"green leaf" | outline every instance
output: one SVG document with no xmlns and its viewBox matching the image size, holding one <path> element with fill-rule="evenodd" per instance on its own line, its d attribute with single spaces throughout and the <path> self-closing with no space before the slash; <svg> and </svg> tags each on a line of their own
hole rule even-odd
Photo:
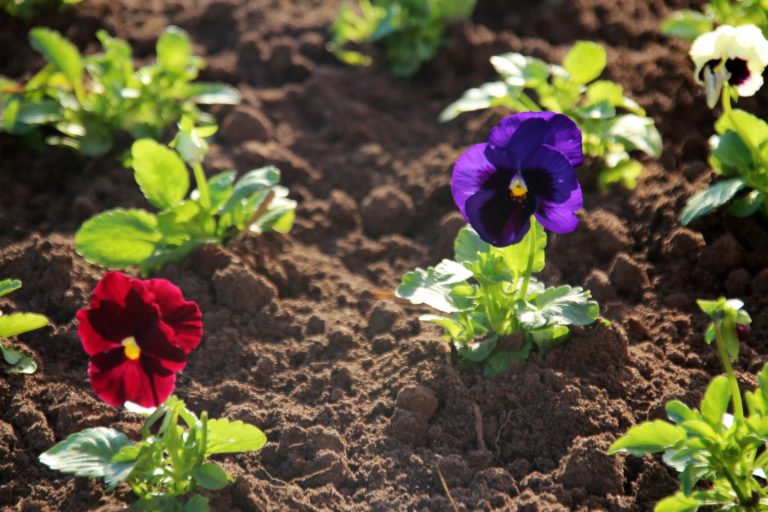
<svg viewBox="0 0 768 512">
<path fill-rule="evenodd" d="M 5 279 L 0 282 L 0 296 L 6 295 L 22 287 L 22 282 L 17 279 Z"/>
<path fill-rule="evenodd" d="M 74 91 L 81 104 L 84 100 L 84 93 L 82 80 L 83 76 L 83 65 L 80 53 L 74 45 L 55 31 L 45 28 L 36 28 L 31 30 L 29 36 L 32 47 L 41 54 L 57 69 L 64 75 Z"/>
<path fill-rule="evenodd" d="M 678 400 L 674 400 L 667 403 L 665 407 L 667 412 L 667 415 L 671 421 L 678 424 L 688 420 L 695 419 L 696 415 L 687 405 Z"/>
<path fill-rule="evenodd" d="M 218 213 L 222 215 L 231 211 L 242 204 L 242 201 L 248 198 L 257 192 L 271 188 L 278 184 L 280 180 L 280 170 L 273 166 L 268 166 L 250 171 L 242 176 L 235 184 L 232 194 Z"/>
<path fill-rule="evenodd" d="M 765 198 L 763 192 L 756 190 L 752 190 L 747 194 L 734 200 L 731 204 L 728 210 L 729 213 L 737 217 L 743 218 L 751 216 L 759 210 Z"/>
<path fill-rule="evenodd" d="M 570 336 L 570 331 L 568 327 L 561 325 L 552 325 L 540 328 L 533 329 L 526 332 L 535 345 L 541 355 L 545 355 L 550 350 L 567 340 Z"/>
<path fill-rule="evenodd" d="M 723 376 L 717 376 L 709 384 L 702 400 L 701 406 L 701 410 L 704 417 L 711 425 L 719 427 L 722 425 L 722 417 L 727 410 L 730 402 L 731 394 L 729 383 L 727 378 Z"/>
<path fill-rule="evenodd" d="M 459 338 L 464 330 L 463 326 L 451 318 L 434 315 L 422 315 L 418 318 L 421 321 L 434 323 L 440 326 L 444 329 L 447 336 L 453 339 Z"/>
<path fill-rule="evenodd" d="M 587 87 L 586 96 L 587 104 L 596 104 L 601 102 L 605 102 L 614 106 L 621 106 L 624 102 L 624 91 L 623 86 L 614 82 L 606 80 L 599 80 L 592 83 Z"/>
<path fill-rule="evenodd" d="M 500 350 L 489 357 L 486 361 L 484 371 L 484 375 L 490 377 L 510 371 L 513 361 L 525 361 L 529 357 L 532 346 L 527 344 L 517 350 Z"/>
<path fill-rule="evenodd" d="M 476 88 L 472 88 L 464 92 L 460 98 L 446 107 L 439 116 L 439 122 L 446 122 L 456 118 L 463 113 L 486 109 L 495 106 L 503 104 L 506 98 L 511 97 L 516 97 L 521 91 L 520 87 L 513 86 L 501 81 L 497 81 L 484 84 Z"/>
<path fill-rule="evenodd" d="M 631 190 L 637 187 L 637 179 L 642 172 L 643 168 L 641 163 L 632 159 L 622 159 L 614 167 L 606 167 L 600 171 L 598 178 L 598 184 L 603 191 L 615 184 L 621 183 L 626 188 Z"/>
<path fill-rule="evenodd" d="M 599 307 L 596 301 L 591 300 L 591 296 L 589 292 L 580 287 L 572 287 L 568 285 L 557 287 L 552 287 L 537 295 L 529 305 L 535 306 L 521 309 L 517 317 L 526 330 L 550 325 L 588 325 L 594 322 L 599 314 Z"/>
<path fill-rule="evenodd" d="M 182 507 L 181 512 L 210 512 L 209 503 L 208 499 L 198 494 L 196 494 L 191 497 L 187 501 Z"/>
<path fill-rule="evenodd" d="M 729 131 L 745 135 L 749 140 L 744 142 L 753 147 L 761 147 L 764 142 L 768 140 L 768 123 L 761 119 L 741 109 L 733 109 L 729 115 L 722 115 L 715 124 L 716 132 L 722 135 Z"/>
<path fill-rule="evenodd" d="M 90 219 L 84 223 L 75 235 L 75 244 L 77 252 L 89 261 L 103 265 L 109 268 L 123 268 L 133 265 L 139 265 L 153 254 L 162 237 L 158 229 L 158 222 L 156 217 L 150 213 L 139 209 L 126 210 L 122 209 L 116 209 L 102 213 Z"/>
<path fill-rule="evenodd" d="M 535 236 L 534 255 L 532 270 L 534 272 L 540 272 L 545 267 L 545 250 L 547 242 L 547 235 L 542 225 L 532 219 L 531 224 L 531 228 L 525 236 L 519 243 L 505 247 L 502 250 L 505 263 L 511 271 L 519 273 L 526 271 L 528 267 L 529 256 L 531 249 L 531 237 Z"/>
<path fill-rule="evenodd" d="M 46 316 L 32 313 L 13 313 L 0 316 L 0 339 L 18 335 L 46 326 L 49 322 Z"/>
<path fill-rule="evenodd" d="M 225 471 L 216 463 L 206 463 L 194 468 L 191 473 L 197 484 L 201 487 L 208 490 L 219 490 L 225 487 L 229 482 L 229 477 Z"/>
<path fill-rule="evenodd" d="M 625 147 L 626 151 L 630 152 L 635 150 L 641 151 L 651 156 L 660 157 L 662 150 L 662 141 L 661 136 L 654 123 L 653 119 L 632 114 L 626 114 L 616 118 L 611 124 L 609 130 L 610 135 L 619 140 Z"/>
<path fill-rule="evenodd" d="M 451 260 L 445 259 L 435 267 L 430 267 L 426 270 L 418 268 L 414 271 L 407 273 L 403 276 L 401 285 L 397 288 L 395 293 L 397 297 L 408 300 L 414 304 L 426 304 L 442 312 L 449 313 L 460 311 L 451 293 L 452 286 L 470 278 L 473 274 L 461 264 Z"/>
<path fill-rule="evenodd" d="M 696 512 L 702 504 L 693 497 L 688 497 L 680 493 L 678 493 L 673 496 L 665 498 L 656 504 L 653 512 Z"/>
<path fill-rule="evenodd" d="M 727 203 L 740 191 L 746 186 L 742 178 L 731 178 L 717 183 L 689 198 L 680 218 L 681 225 L 686 226 L 699 217 L 706 214 Z"/>
<path fill-rule="evenodd" d="M 231 421 L 224 419 L 210 419 L 207 424 L 208 426 L 207 445 L 206 446 L 205 457 L 216 454 L 227 453 L 235 453 L 253 451 L 258 451 L 263 447 L 267 440 L 263 432 L 255 426 L 239 421 Z"/>
<path fill-rule="evenodd" d="M 158 40 L 156 47 L 157 59 L 159 64 L 164 68 L 176 73 L 180 73 L 186 70 L 190 63 L 192 58 L 192 46 L 189 37 L 185 31 L 175 26 L 169 26 L 164 32 Z"/>
<path fill-rule="evenodd" d="M 83 430 L 70 436 L 39 456 L 39 461 L 52 469 L 82 477 L 97 478 L 103 478 L 111 490 L 127 478 L 133 468 L 133 463 L 116 463 L 111 460 L 122 448 L 132 443 L 126 435 L 114 429 L 102 427 L 96 427 Z"/>
<path fill-rule="evenodd" d="M 730 130 L 716 138 L 716 144 L 712 151 L 711 155 L 728 167 L 739 170 L 747 168 L 752 165 L 752 155 L 750 150 L 738 134 Z"/>
<path fill-rule="evenodd" d="M 482 362 L 488 358 L 496 347 L 499 337 L 498 335 L 494 335 L 477 342 L 462 344 L 456 344 L 457 355 L 462 358 L 472 362 Z"/>
<path fill-rule="evenodd" d="M 698 36 L 713 30 L 713 20 L 708 16 L 700 12 L 691 10 L 683 10 L 674 12 L 666 18 L 664 20 L 661 25 L 661 33 L 668 36 L 677 37 L 689 41 L 695 40 Z"/>
<path fill-rule="evenodd" d="M 460 263 L 472 262 L 477 260 L 479 254 L 489 253 L 492 250 L 490 244 L 484 242 L 474 230 L 470 226 L 466 226 L 460 230 L 454 243 L 455 260 Z"/>
<path fill-rule="evenodd" d="M 680 425 L 689 436 L 703 438 L 701 439 L 715 442 L 718 438 L 717 432 L 706 422 L 699 420 L 689 420 L 684 422 Z"/>
<path fill-rule="evenodd" d="M 547 82 L 551 73 L 551 66 L 544 61 L 517 53 L 508 53 L 500 55 L 494 56 L 490 59 L 491 63 L 499 74 L 503 77 L 504 81 L 507 85 L 519 88 L 527 87 L 534 88 Z"/>
<path fill-rule="evenodd" d="M 19 350 L 4 346 L 0 343 L 0 354 L 2 358 L 11 368 L 4 368 L 5 372 L 11 374 L 33 374 L 37 369 L 37 365 L 30 355 L 28 355 Z"/>
<path fill-rule="evenodd" d="M 189 93 L 193 101 L 197 104 L 202 105 L 238 105 L 241 101 L 242 97 L 239 90 L 227 84 L 219 83 L 196 82 L 190 85 Z"/>
<path fill-rule="evenodd" d="M 578 41 L 568 52 L 563 62 L 563 66 L 575 82 L 581 84 L 586 84 L 598 78 L 605 68 L 607 61 L 607 55 L 605 49 L 597 43 L 586 41 Z"/>
<path fill-rule="evenodd" d="M 142 139 L 133 143 L 131 150 L 132 164 L 135 179 L 148 201 L 160 209 L 170 208 L 178 204 L 186 195 L 189 189 L 189 177 L 186 167 L 181 159 L 175 151 L 151 139 Z"/>
<path fill-rule="evenodd" d="M 626 451 L 636 456 L 640 456 L 665 450 L 672 447 L 681 441 L 685 439 L 685 431 L 681 428 L 662 420 L 656 420 L 648 422 L 642 423 L 634 427 L 630 428 L 628 432 L 611 446 L 608 451 L 609 454 L 614 454 L 622 451 Z"/>
</svg>

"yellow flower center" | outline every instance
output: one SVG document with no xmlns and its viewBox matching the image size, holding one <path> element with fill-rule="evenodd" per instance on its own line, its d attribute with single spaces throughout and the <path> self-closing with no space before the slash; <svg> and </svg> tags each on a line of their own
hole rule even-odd
<svg viewBox="0 0 768 512">
<path fill-rule="evenodd" d="M 141 352 L 140 348 L 136 342 L 135 338 L 131 336 L 132 337 L 125 338 L 121 343 L 124 347 L 124 352 L 126 357 L 131 360 L 137 360 L 140 356 Z"/>
<path fill-rule="evenodd" d="M 520 176 L 516 176 L 512 181 L 509 186 L 510 195 L 513 199 L 521 201 L 525 199 L 528 190 Z"/>
</svg>

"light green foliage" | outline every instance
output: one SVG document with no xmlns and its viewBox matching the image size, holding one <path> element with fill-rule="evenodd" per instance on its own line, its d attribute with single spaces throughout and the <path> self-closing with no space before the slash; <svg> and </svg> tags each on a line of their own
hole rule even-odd
<svg viewBox="0 0 768 512">
<path fill-rule="evenodd" d="M 101 213 L 85 222 L 75 235 L 76 250 L 90 261 L 111 268 L 119 269 L 134 266 L 146 273 L 156 270 L 170 262 L 179 261 L 197 247 L 210 241 L 221 243 L 246 230 L 258 233 L 273 231 L 284 233 L 290 231 L 295 215 L 296 202 L 287 198 L 289 190 L 279 185 L 281 171 L 271 166 L 250 171 L 237 180 L 235 171 L 220 173 L 206 180 L 200 162 L 195 159 L 192 165 L 199 187 L 189 194 L 190 183 L 186 163 L 175 150 L 149 139 L 141 139 L 132 144 L 131 159 L 135 179 L 146 199 L 160 210 L 157 214 L 141 209 L 116 209 Z M 198 128 L 188 127 L 185 138 Z"/>
<path fill-rule="evenodd" d="M 460 99 L 447 107 L 441 114 L 440 120 L 444 122 L 455 118 L 462 113 L 496 107 L 504 107 L 518 112 L 547 110 L 567 115 L 577 123 L 583 133 L 583 148 L 586 155 L 599 159 L 602 167 L 598 179 L 601 187 L 606 188 L 618 182 L 629 188 L 634 188 L 642 167 L 640 163 L 630 157 L 630 153 L 639 151 L 658 158 L 662 151 L 661 137 L 652 120 L 637 103 L 626 97 L 622 86 L 614 82 L 598 79 L 605 67 L 607 59 L 606 52 L 601 46 L 591 42 L 582 41 L 576 43 L 565 56 L 562 66 L 552 65 L 538 59 L 514 53 L 495 56 L 490 60 L 502 79 L 466 91 Z"/>
<path fill-rule="evenodd" d="M 674 512 L 703 510 L 756 512 L 768 508 L 768 489 L 765 478 L 768 459 L 768 365 L 764 366 L 758 377 L 759 388 L 745 394 L 747 412 L 743 409 L 741 393 L 730 362 L 738 360 L 738 342 L 736 326 L 750 323 L 750 316 L 742 308 L 741 301 L 721 299 L 709 301 L 698 301 L 699 306 L 712 320 L 705 337 L 709 343 L 715 342 L 727 376 L 715 376 L 706 389 L 698 410 L 690 408 L 680 401 L 674 400 L 665 404 L 668 421 L 660 420 L 649 421 L 633 427 L 610 447 L 609 453 L 613 454 L 624 451 L 639 456 L 662 452 L 664 462 L 679 472 L 680 490 L 674 495 L 660 501 L 655 508 L 655 512 Z M 734 415 L 727 412 L 732 403 Z"/>
<path fill-rule="evenodd" d="M 19 312 L 4 315 L 0 310 L 0 354 L 1 358 L 8 366 L 3 369 L 8 373 L 16 373 L 31 374 L 37 370 L 37 365 L 31 357 L 21 351 L 7 346 L 2 343 L 4 339 L 44 327 L 49 323 L 48 319 L 43 315 Z M 21 281 L 13 279 L 0 280 L 0 298 L 20 288 Z"/>
<path fill-rule="evenodd" d="M 197 107 L 202 104 L 236 104 L 241 100 L 237 90 L 224 84 L 196 82 L 199 71 L 204 65 L 203 59 L 193 55 L 191 43 L 187 34 L 177 27 L 168 27 L 157 41 L 157 61 L 138 69 L 134 67 L 131 48 L 125 41 L 111 37 L 104 30 L 97 33 L 103 52 L 83 57 L 76 47 L 57 32 L 46 28 L 34 28 L 29 35 L 32 47 L 45 57 L 48 64 L 24 85 L 0 76 L 0 130 L 25 137 L 33 144 L 48 144 L 70 147 L 87 156 L 102 155 L 112 148 L 116 132 L 123 131 L 135 138 L 159 138 L 168 126 L 186 116 L 193 120 L 210 120 Z"/>
<path fill-rule="evenodd" d="M 768 2 L 764 0 L 710 0 L 709 4 L 705 5 L 703 12 L 688 10 L 675 11 L 664 20 L 661 26 L 662 34 L 692 41 L 700 35 L 712 31 L 716 25 L 729 25 L 736 26 L 750 24 L 757 25 L 763 32 L 768 37 Z"/>
<path fill-rule="evenodd" d="M 142 430 L 142 440 L 132 442 L 125 434 L 110 428 L 99 427 L 87 429 L 68 437 L 41 455 L 38 460 L 52 469 L 82 477 L 103 479 L 110 490 L 122 484 L 128 485 L 138 497 L 134 509 L 149 511 L 188 512 L 209 510 L 207 498 L 195 493 L 196 489 L 219 490 L 229 484 L 232 479 L 219 464 L 206 461 L 210 455 L 259 451 L 266 442 L 266 436 L 255 426 L 238 421 L 219 419 L 208 420 L 206 412 L 199 418 L 185 407 L 182 401 L 173 396 L 148 417 Z"/>
<path fill-rule="evenodd" d="M 83 0 L 0 0 L 0 8 L 12 16 L 24 19 L 30 19 L 37 16 L 46 9 L 51 8 L 61 8 L 69 5 L 73 5 L 81 2 Z"/>
<path fill-rule="evenodd" d="M 332 40 L 330 47 L 339 59 L 350 65 L 370 65 L 373 61 L 368 55 L 348 48 L 349 44 L 356 45 L 374 43 L 382 47 L 392 73 L 399 76 L 409 76 L 415 73 L 423 63 L 431 59 L 437 51 L 442 42 L 446 26 L 452 22 L 470 17 L 475 7 L 475 0 L 357 0 L 357 5 L 344 4 L 331 28 Z"/>
<path fill-rule="evenodd" d="M 425 304 L 451 316 L 424 315 L 420 319 L 438 324 L 444 329 L 446 337 L 452 342 L 461 362 L 484 362 L 486 374 L 492 375 L 508 370 L 512 361 L 526 359 L 534 348 L 542 354 L 568 338 L 570 325 L 588 325 L 595 321 L 599 313 L 597 303 L 591 299 L 589 292 L 578 287 L 563 286 L 547 288 L 533 277 L 527 283 L 524 275 L 530 261 L 532 272 L 540 272 L 544 267 L 546 233 L 539 223 L 533 222 L 531 229 L 520 243 L 502 248 L 493 247 L 485 242 L 469 227 L 462 229 L 455 242 L 455 260 L 444 260 L 436 266 L 407 273 L 396 291 L 396 295 L 415 304 Z M 522 342 L 514 349 L 498 346 L 501 339 L 516 335 L 522 336 Z"/>
<path fill-rule="evenodd" d="M 737 217 L 747 217 L 759 211 L 768 215 L 768 123 L 746 111 L 736 109 L 722 115 L 715 125 L 716 135 L 712 137 L 709 163 L 716 172 L 726 178 L 689 198 L 680 218 L 682 225 L 687 225 L 697 218 L 725 205 L 730 204 L 728 211 Z"/>
</svg>

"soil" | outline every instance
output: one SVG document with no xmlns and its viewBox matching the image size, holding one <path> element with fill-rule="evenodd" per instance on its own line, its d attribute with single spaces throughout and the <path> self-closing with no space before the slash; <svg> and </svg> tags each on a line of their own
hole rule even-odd
<svg viewBox="0 0 768 512">
<path fill-rule="evenodd" d="M 198 1 L 86 0 L 74 8 L 42 17 L 41 23 L 61 30 L 86 52 L 96 50 L 95 31 L 101 28 L 132 42 L 139 60 L 151 56 L 155 39 L 165 25 L 176 24 L 189 31 L 208 64 L 202 78 L 233 83 L 244 93 L 244 105 L 215 111 L 223 127 L 205 164 L 209 173 L 236 167 L 241 172 L 266 163 L 277 164 L 300 207 L 292 234 L 249 237 L 225 247 L 205 246 L 182 264 L 162 271 L 203 309 L 206 335 L 178 380 L 177 393 L 194 410 L 257 424 L 270 438 L 262 453 L 221 458 L 235 484 L 210 495 L 213 510 L 452 510 L 452 501 L 459 510 L 578 511 L 644 511 L 676 489 L 676 475 L 658 459 L 604 455 L 612 440 L 639 421 L 663 416 L 663 403 L 674 398 L 695 405 L 710 377 L 721 371 L 716 354 L 702 339 L 706 321 L 693 300 L 724 295 L 744 299 L 754 319 L 752 337 L 742 346 L 741 381 L 749 387 L 768 350 L 768 232 L 763 218 L 739 220 L 717 212 L 684 229 L 676 220 L 687 197 L 714 179 L 705 161 L 714 118 L 693 80 L 685 43 L 658 35 L 659 21 L 674 8 L 701 7 L 701 2 L 649 0 L 577 0 L 562 2 L 480 0 L 473 19 L 452 29 L 447 46 L 410 81 L 393 78 L 380 68 L 356 69 L 339 64 L 325 49 L 327 29 L 341 2 L 313 0 Z M 503 111 L 471 114 L 444 125 L 436 120 L 441 109 L 467 88 L 494 78 L 488 57 L 511 50 L 557 61 L 577 39 L 597 40 L 608 47 L 607 77 L 620 82 L 657 122 L 666 143 L 660 160 L 647 159 L 637 190 L 599 193 L 589 164 L 580 171 L 586 192 L 580 227 L 572 234 L 550 238 L 544 281 L 590 287 L 612 326 L 582 329 L 565 345 L 493 379 L 446 364 L 448 350 L 437 329 L 417 321 L 426 310 L 396 300 L 391 293 L 405 271 L 450 257 L 452 239 L 462 223 L 450 197 L 450 166 L 467 146 L 482 139 Z M 33 353 L 41 368 L 35 375 L 0 378 L 0 510 L 117 510 L 131 503 L 132 495 L 122 489 L 106 494 L 101 483 L 64 476 L 38 464 L 36 457 L 55 442 L 83 428 L 108 424 L 135 434 L 141 418 L 105 405 L 91 393 L 73 315 L 85 305 L 103 270 L 84 262 L 73 249 L 73 233 L 88 216 L 115 206 L 148 206 L 114 154 L 88 161 L 62 150 L 37 151 L 8 136 L 0 136 L 0 248 L 0 276 L 22 278 L 25 287 L 2 303 L 4 311 L 35 311 L 50 315 L 54 326 L 15 339 L 13 344 Z M 0 15 L 0 74 L 28 78 L 42 63 L 25 41 L 30 25 Z M 745 103 L 752 112 L 766 111 L 767 94 Z"/>
</svg>

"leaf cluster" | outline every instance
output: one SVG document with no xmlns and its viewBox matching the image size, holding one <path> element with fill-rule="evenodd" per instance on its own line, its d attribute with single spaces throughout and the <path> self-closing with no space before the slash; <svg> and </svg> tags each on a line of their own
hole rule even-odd
<svg viewBox="0 0 768 512">
<path fill-rule="evenodd" d="M 546 233 L 540 224 L 534 222 L 528 234 L 520 243 L 499 249 L 486 243 L 469 226 L 462 229 L 455 240 L 455 260 L 444 260 L 436 266 L 425 269 L 419 268 L 404 275 L 395 295 L 416 304 L 425 304 L 447 315 L 424 315 L 420 319 L 440 325 L 453 345 L 460 362 L 484 363 L 486 375 L 493 375 L 508 370 L 513 360 L 525 360 L 533 350 L 543 353 L 569 338 L 569 325 L 587 325 L 596 321 L 599 311 L 598 304 L 592 300 L 589 291 L 570 286 L 546 287 L 532 276 L 528 282 L 523 275 L 531 260 L 533 273 L 541 271 L 545 264 Z M 516 347 L 507 347 L 504 341 L 517 336 L 520 340 Z"/>
<path fill-rule="evenodd" d="M 347 48 L 350 44 L 359 46 L 368 43 L 373 43 L 382 47 L 392 73 L 398 76 L 409 76 L 415 73 L 423 64 L 434 56 L 442 42 L 446 26 L 451 23 L 471 16 L 477 0 L 358 0 L 356 7 L 348 3 L 342 6 L 331 28 L 332 40 L 330 47 L 338 58 L 347 64 L 368 66 L 372 63 L 371 57 L 363 53 Z"/>
<path fill-rule="evenodd" d="M 517 111 L 538 111 L 545 110 L 565 114 L 576 122 L 583 134 L 583 147 L 586 155 L 600 159 L 602 167 L 598 179 L 600 186 L 606 188 L 618 182 L 629 188 L 634 188 L 643 165 L 630 157 L 630 153 L 637 151 L 656 157 L 660 156 L 662 148 L 661 137 L 653 121 L 637 103 L 625 96 L 622 85 L 611 81 L 598 79 L 606 67 L 607 56 L 603 47 L 595 43 L 580 40 L 569 50 L 560 66 L 517 53 L 509 53 L 492 57 L 491 62 L 501 79 L 467 90 L 461 98 L 446 108 L 440 115 L 441 122 L 450 121 L 462 113 L 497 107 L 502 107 Z"/>
<path fill-rule="evenodd" d="M 761 119 L 741 109 L 734 109 L 727 114 L 722 115 L 715 125 L 716 135 L 710 139 L 711 149 L 709 163 L 716 172 L 726 178 L 689 198 L 681 216 L 681 224 L 687 225 L 697 218 L 729 203 L 728 212 L 738 217 L 747 217 L 759 211 L 768 214 L 768 123 Z"/>
<path fill-rule="evenodd" d="M 35 28 L 29 33 L 30 43 L 48 63 L 25 84 L 0 76 L 0 130 L 22 136 L 37 145 L 46 144 L 69 147 L 87 156 L 102 155 L 112 148 L 116 131 L 127 132 L 133 138 L 159 138 L 167 126 L 180 120 L 183 115 L 195 120 L 205 117 L 197 107 L 203 104 L 237 104 L 241 100 L 237 90 L 225 84 L 197 82 L 198 72 L 204 65 L 203 60 L 193 54 L 191 42 L 187 34 L 177 27 L 168 27 L 156 43 L 157 58 L 155 62 L 139 68 L 134 67 L 131 48 L 126 41 L 112 37 L 103 30 L 96 34 L 104 50 L 100 53 L 83 57 L 74 44 L 55 31 L 45 28 Z"/>
<path fill-rule="evenodd" d="M 764 35 L 768 36 L 768 2 L 764 0 L 712 0 L 704 7 L 704 11 L 684 10 L 676 11 L 671 14 L 662 22 L 661 31 L 664 35 L 676 37 L 686 40 L 692 41 L 702 34 L 712 31 L 716 25 L 729 25 L 736 26 L 748 24 L 753 24 L 760 28 Z"/>
<path fill-rule="evenodd" d="M 203 512 L 209 510 L 207 499 L 199 494 L 188 495 L 199 489 L 220 490 L 230 483 L 231 478 L 218 463 L 207 461 L 212 455 L 258 451 L 266 444 L 266 436 L 255 426 L 238 421 L 208 418 L 205 412 L 199 418 L 185 407 L 184 402 L 173 396 L 148 417 L 142 429 L 142 440 L 132 442 L 125 434 L 114 429 L 102 427 L 90 428 L 71 435 L 41 455 L 38 460 L 52 469 L 82 477 L 102 478 L 110 490 L 126 483 L 140 499 L 133 506 L 139 510 L 162 512 Z"/>
<path fill-rule="evenodd" d="M 45 9 L 53 7 L 58 8 L 79 3 L 83 0 L 0 0 L 0 8 L 10 15 L 27 20 L 37 16 Z"/>
<path fill-rule="evenodd" d="M 197 247 L 210 241 L 221 243 L 246 230 L 258 233 L 273 231 L 284 233 L 290 231 L 294 220 L 296 203 L 288 198 L 288 189 L 278 185 L 281 171 L 271 166 L 249 171 L 236 180 L 236 171 L 228 171 L 214 175 L 206 181 L 199 163 L 195 163 L 193 168 L 207 186 L 205 196 L 197 188 L 189 194 L 190 182 L 187 166 L 176 151 L 151 139 L 141 139 L 134 143 L 131 150 L 131 163 L 136 181 L 148 202 L 160 210 L 157 214 L 141 209 L 115 209 L 98 214 L 84 223 L 75 235 L 76 250 L 89 261 L 117 270 L 136 265 L 145 274 L 157 269 L 170 262 L 180 261 Z M 215 126 L 195 130 L 204 135 L 213 134 Z"/>
<path fill-rule="evenodd" d="M 633 427 L 611 446 L 609 453 L 625 451 L 637 456 L 662 452 L 666 463 L 680 472 L 680 490 L 674 495 L 659 502 L 654 509 L 658 512 L 694 512 L 700 508 L 723 511 L 730 510 L 756 511 L 768 508 L 768 490 L 765 473 L 768 463 L 768 364 L 759 373 L 759 389 L 745 394 L 749 412 L 743 421 L 735 420 L 727 411 L 732 395 L 727 379 L 723 376 L 714 377 L 708 387 L 697 411 L 676 400 L 667 403 L 666 410 L 669 421 L 659 420 L 649 421 Z"/>
<path fill-rule="evenodd" d="M 10 366 L 4 370 L 8 373 L 19 373 L 30 374 L 35 372 L 37 368 L 35 361 L 28 355 L 16 349 L 7 346 L 2 343 L 4 339 L 44 327 L 49 323 L 47 317 L 39 314 L 18 312 L 4 315 L 0 311 L 0 354 L 2 360 Z M 20 288 L 22 283 L 15 279 L 0 280 L 0 298 Z"/>
</svg>

